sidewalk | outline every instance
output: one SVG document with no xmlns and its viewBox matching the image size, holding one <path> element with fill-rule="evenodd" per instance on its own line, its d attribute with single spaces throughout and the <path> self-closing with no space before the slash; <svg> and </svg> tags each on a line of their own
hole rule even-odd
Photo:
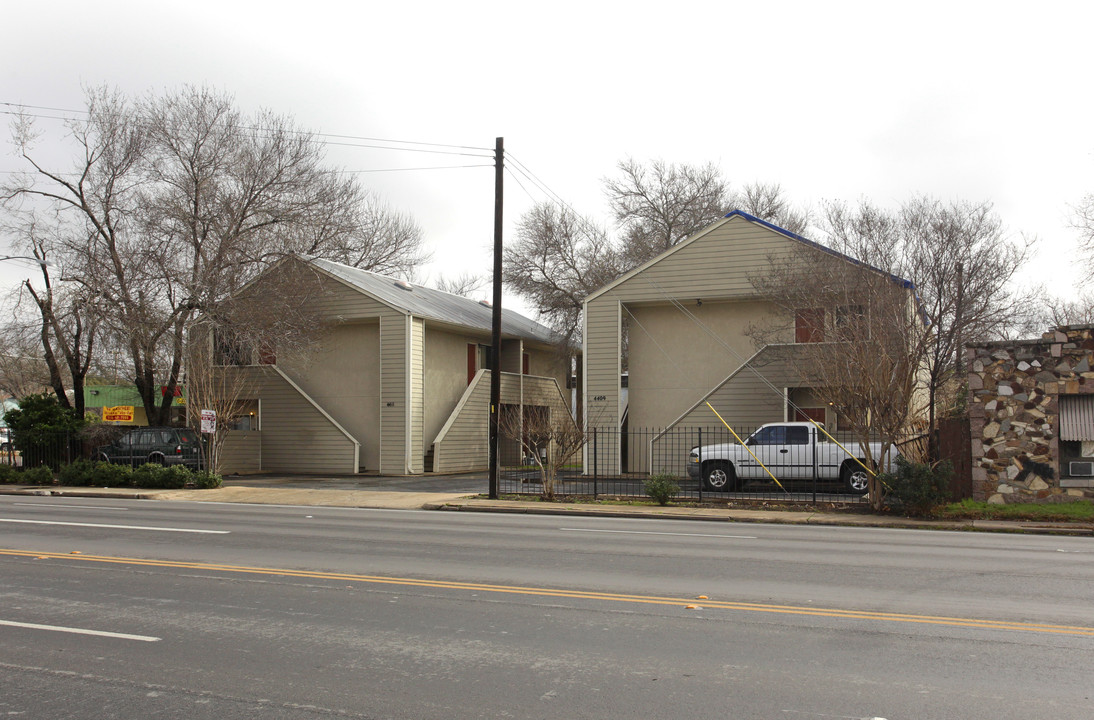
<svg viewBox="0 0 1094 720">
<path fill-rule="evenodd" d="M 352 483 L 332 483 L 324 488 L 285 487 L 273 480 L 263 486 L 252 484 L 245 486 L 232 485 L 206 490 L 119 489 L 80 487 L 36 487 L 0 484 L 0 495 L 106 498 L 364 508 L 517 513 L 549 515 L 717 521 L 728 522 L 848 526 L 1094 536 L 1094 525 L 1079 523 L 986 520 L 926 520 L 868 513 L 831 511 L 765 510 L 713 506 L 691 507 L 644 505 L 614 505 L 591 503 L 548 503 L 536 500 L 490 500 L 465 493 L 447 492 L 385 491 L 371 487 L 364 489 Z"/>
</svg>

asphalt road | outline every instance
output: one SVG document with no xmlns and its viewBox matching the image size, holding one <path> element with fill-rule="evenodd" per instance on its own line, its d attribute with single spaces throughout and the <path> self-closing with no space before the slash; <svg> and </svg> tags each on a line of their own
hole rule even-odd
<svg viewBox="0 0 1094 720">
<path fill-rule="evenodd" d="M 789 718 L 1094 718 L 1090 671 L 1094 666 L 1094 544 L 1087 538 L 744 524 L 51 498 L 1 497 L 0 507 L 0 713 L 22 718 Z"/>
</svg>

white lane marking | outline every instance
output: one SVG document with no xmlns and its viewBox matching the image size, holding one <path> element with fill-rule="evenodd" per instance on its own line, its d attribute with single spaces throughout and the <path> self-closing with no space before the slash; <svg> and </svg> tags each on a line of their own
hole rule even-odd
<svg viewBox="0 0 1094 720">
<path fill-rule="evenodd" d="M 90 635 L 110 638 L 131 640 L 147 642 L 153 642 L 160 641 L 161 638 L 149 636 L 136 635 L 103 631 L 98 631 L 76 628 L 9 621 L 0 620 L 0 625 L 23 628 L 71 633 L 76 634 Z"/>
<path fill-rule="evenodd" d="M 0 522 L 24 524 L 34 524 L 68 526 L 136 530 L 208 534 L 229 534 L 231 531 L 157 527 L 135 526 L 70 522 L 15 519 L 0 518 Z"/>
<path fill-rule="evenodd" d="M 53 509 L 92 509 L 103 510 L 128 511 L 128 508 L 101 506 L 65 505 L 54 503 L 12 503 L 13 506 L 22 506 Z"/>
<path fill-rule="evenodd" d="M 757 539 L 757 536 L 724 535 L 720 534 L 677 533 L 667 532 L 639 531 L 608 530 L 580 528 L 558 528 L 562 531 L 603 533 L 626 534 L 657 535 L 673 536 L 694 537 L 727 538 L 736 539 Z"/>
</svg>

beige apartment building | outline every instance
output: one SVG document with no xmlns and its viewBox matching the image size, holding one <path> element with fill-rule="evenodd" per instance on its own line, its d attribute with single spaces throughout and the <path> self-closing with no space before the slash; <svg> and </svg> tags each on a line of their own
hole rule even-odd
<svg viewBox="0 0 1094 720">
<path fill-rule="evenodd" d="M 222 459 L 223 472 L 279 472 L 341 474 L 365 472 L 392 475 L 480 470 L 488 466 L 489 378 L 492 309 L 489 304 L 326 260 L 290 258 L 274 268 L 279 273 L 295 273 L 316 286 L 308 293 L 313 310 L 326 327 L 317 350 L 304 362 L 277 361 L 276 352 L 249 352 L 237 357 L 220 371 L 245 377 L 246 411 L 226 438 Z M 502 405 L 543 407 L 558 413 L 570 412 L 563 391 L 567 371 L 555 350 L 550 329 L 509 309 L 502 311 Z"/>
<path fill-rule="evenodd" d="M 797 369 L 795 357 L 804 342 L 820 342 L 839 309 L 819 307 L 803 309 L 796 318 L 775 318 L 782 311 L 756 289 L 755 278 L 764 274 L 780 257 L 800 256 L 803 248 L 854 262 L 804 238 L 740 211 L 733 212 L 589 296 L 585 301 L 583 334 L 584 396 L 589 426 L 630 432 L 629 444 L 602 443 L 586 457 L 586 468 L 595 461 L 598 472 L 648 471 L 653 445 L 675 427 L 723 427 L 707 402 L 733 427 L 751 429 L 765 423 L 811 419 L 837 427 L 833 411 L 818 400 Z M 749 333 L 751 326 L 785 326 L 785 334 L 759 347 Z M 628 392 L 620 392 L 623 350 L 626 348 Z M 907 289 L 910 303 L 915 303 L 911 284 L 894 277 Z"/>
</svg>

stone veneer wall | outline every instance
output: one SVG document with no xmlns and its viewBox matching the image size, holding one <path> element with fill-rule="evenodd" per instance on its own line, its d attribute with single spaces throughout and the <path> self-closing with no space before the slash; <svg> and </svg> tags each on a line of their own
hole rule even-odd
<svg viewBox="0 0 1094 720">
<path fill-rule="evenodd" d="M 1059 396 L 1094 393 L 1094 326 L 1063 326 L 1043 335 L 1040 340 L 984 343 L 967 348 L 969 408 L 972 442 L 973 494 L 975 499 L 998 503 L 1063 501 L 1094 496 L 1094 488 L 1061 488 L 1060 480 L 1058 428 Z"/>
</svg>

